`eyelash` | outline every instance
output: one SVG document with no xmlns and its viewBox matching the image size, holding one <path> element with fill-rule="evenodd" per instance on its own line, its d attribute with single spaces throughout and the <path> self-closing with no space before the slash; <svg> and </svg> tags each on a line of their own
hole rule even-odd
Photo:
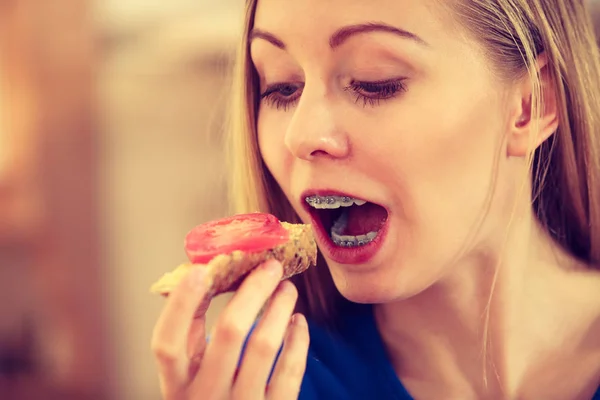
<svg viewBox="0 0 600 400">
<path fill-rule="evenodd" d="M 379 105 L 381 101 L 389 100 L 406 91 L 405 79 L 394 79 L 390 80 L 371 82 L 366 82 L 352 81 L 344 90 L 351 93 L 355 98 L 355 104 L 362 102 L 364 108 L 368 105 L 373 107 Z M 286 111 L 298 101 L 300 97 L 299 91 L 301 91 L 304 85 L 297 85 L 290 83 L 279 83 L 269 86 L 260 96 L 262 101 L 278 110 L 282 109 Z M 288 95 L 282 95 L 282 91 L 290 89 L 294 91 Z"/>
</svg>

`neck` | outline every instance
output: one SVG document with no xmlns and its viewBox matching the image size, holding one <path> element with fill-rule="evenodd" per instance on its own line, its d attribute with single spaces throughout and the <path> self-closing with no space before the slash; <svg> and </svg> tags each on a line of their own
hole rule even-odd
<svg viewBox="0 0 600 400">
<path fill-rule="evenodd" d="M 427 391 L 432 387 L 444 388 L 445 394 L 454 393 L 461 398 L 547 398 L 534 390 L 555 381 L 565 362 L 577 362 L 583 371 L 569 370 L 576 376 L 574 384 L 578 389 L 570 387 L 566 391 L 580 390 L 587 395 L 600 369 L 600 302 L 600 277 L 560 250 L 535 222 L 533 215 L 514 220 L 509 237 L 496 251 L 490 246 L 472 252 L 457 265 L 450 268 L 453 272 L 422 293 L 407 300 L 377 306 L 375 311 L 378 325 L 394 366 L 409 390 L 422 391 L 425 398 L 435 394 Z M 578 354 L 590 354 L 590 358 L 573 360 Z"/>
</svg>

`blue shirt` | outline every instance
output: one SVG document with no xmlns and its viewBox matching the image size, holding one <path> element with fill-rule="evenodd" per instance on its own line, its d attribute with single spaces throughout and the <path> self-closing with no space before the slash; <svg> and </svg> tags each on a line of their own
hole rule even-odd
<svg viewBox="0 0 600 400">
<path fill-rule="evenodd" d="M 374 320 L 371 306 L 356 306 L 345 318 L 336 333 L 330 331 L 309 321 L 309 328 L 311 340 L 305 375 L 302 385 L 299 400 L 367 400 L 373 399 L 390 400 L 414 400 L 401 383 L 388 359 Z M 600 387 L 599 390 L 591 400 L 600 400 Z"/>
</svg>

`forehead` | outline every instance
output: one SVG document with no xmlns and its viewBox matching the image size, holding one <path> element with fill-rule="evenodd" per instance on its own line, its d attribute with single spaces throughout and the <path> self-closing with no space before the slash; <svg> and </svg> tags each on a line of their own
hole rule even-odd
<svg viewBox="0 0 600 400">
<path fill-rule="evenodd" d="M 395 26 L 419 36 L 432 45 L 444 39 L 449 33 L 452 27 L 450 18 L 443 18 L 448 9 L 437 0 L 258 0 L 255 21 L 255 28 L 268 31 L 277 35 L 283 39 L 287 39 L 306 44 L 315 45 L 326 39 L 326 35 L 331 34 L 342 26 L 375 22 Z"/>
</svg>

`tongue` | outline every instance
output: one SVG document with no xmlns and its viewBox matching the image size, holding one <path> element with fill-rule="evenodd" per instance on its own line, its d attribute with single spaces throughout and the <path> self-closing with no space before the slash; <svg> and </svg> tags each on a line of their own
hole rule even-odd
<svg viewBox="0 0 600 400">
<path fill-rule="evenodd" d="M 387 211 L 382 207 L 372 203 L 367 203 L 361 206 L 352 206 L 347 209 L 348 221 L 345 229 L 344 230 L 344 235 L 357 236 L 366 234 L 370 232 L 378 232 L 387 219 Z"/>
</svg>

